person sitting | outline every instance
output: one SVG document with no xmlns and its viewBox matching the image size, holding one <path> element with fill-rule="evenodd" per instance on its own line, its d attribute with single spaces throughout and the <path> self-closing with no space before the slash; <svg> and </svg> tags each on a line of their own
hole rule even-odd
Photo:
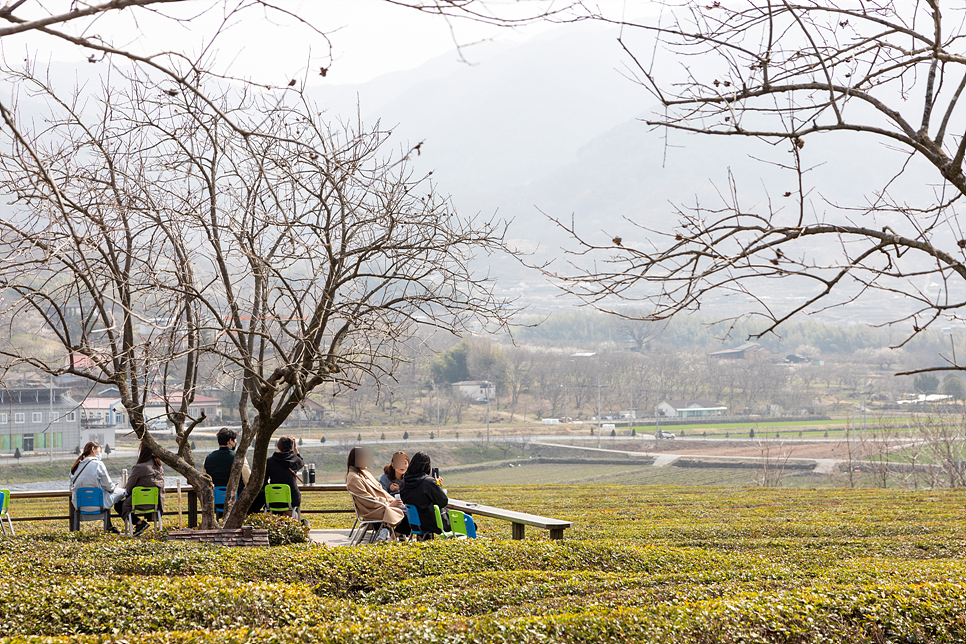
<svg viewBox="0 0 966 644">
<path fill-rule="evenodd" d="M 432 506 L 439 506 L 443 520 L 445 529 L 449 529 L 447 512 L 448 498 L 442 487 L 442 479 L 432 476 L 431 460 L 428 454 L 418 451 L 412 458 L 403 479 L 404 483 L 402 488 L 401 499 L 406 505 L 416 506 L 420 519 L 420 528 L 424 535 L 432 535 L 441 533 L 436 521 L 435 512 Z"/>
<path fill-rule="evenodd" d="M 154 487 L 159 489 L 159 511 L 163 511 L 163 507 L 165 492 L 165 478 L 161 461 L 146 444 L 141 443 L 137 462 L 132 469 L 125 488 L 127 496 L 120 504 L 119 514 L 125 519 L 133 512 L 131 493 L 135 487 Z M 138 536 L 148 528 L 150 524 L 142 517 L 135 514 L 133 518 L 134 536 Z"/>
<path fill-rule="evenodd" d="M 215 487 L 227 487 L 229 481 L 237 444 L 237 432 L 229 428 L 221 428 L 217 434 L 219 449 L 212 452 L 206 457 L 203 467 L 204 472 L 210 476 Z M 251 469 L 246 458 L 242 465 L 241 481 L 239 485 L 239 492 L 247 484 L 251 473 Z"/>
<path fill-rule="evenodd" d="M 83 450 L 70 469 L 70 491 L 73 496 L 79 488 L 97 488 L 102 490 L 104 494 L 104 508 L 110 509 L 124 499 L 126 490 L 112 481 L 105 464 L 101 462 L 102 454 L 101 446 L 95 441 L 90 441 L 85 446 Z M 108 515 L 105 531 L 114 534 L 120 534 L 120 530 L 115 529 Z"/>
<path fill-rule="evenodd" d="M 350 450 L 347 460 L 346 484 L 361 519 L 365 521 L 380 521 L 384 524 L 392 527 L 397 536 L 406 536 L 412 533 L 403 502 L 392 497 L 375 478 L 368 469 L 372 462 L 371 452 L 363 447 L 355 447 Z"/>
<path fill-rule="evenodd" d="M 287 485 L 291 488 L 292 507 L 301 507 L 301 494 L 298 486 L 299 482 L 298 473 L 303 467 L 304 463 L 298 451 L 295 439 L 290 436 L 281 436 L 276 443 L 276 452 L 267 460 L 266 469 L 265 485 L 272 484 L 280 484 Z M 292 516 L 292 510 L 282 513 L 288 516 Z M 264 490 L 262 490 L 261 498 L 264 502 Z"/>
<path fill-rule="evenodd" d="M 391 495 L 395 495 L 400 494 L 402 487 L 402 480 L 410 461 L 409 456 L 404 452 L 394 452 L 390 463 L 384 467 L 384 472 L 378 480 L 383 489 Z"/>
</svg>

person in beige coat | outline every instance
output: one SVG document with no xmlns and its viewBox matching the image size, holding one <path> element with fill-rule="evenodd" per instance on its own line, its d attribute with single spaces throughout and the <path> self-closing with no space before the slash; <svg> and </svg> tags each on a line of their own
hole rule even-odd
<svg viewBox="0 0 966 644">
<path fill-rule="evenodd" d="M 393 528 L 396 534 L 402 536 L 409 535 L 411 531 L 407 517 L 405 505 L 385 491 L 379 482 L 368 469 L 372 464 L 372 454 L 366 449 L 361 447 L 355 447 L 349 452 L 347 463 L 346 485 L 361 518 L 366 521 L 380 521 Z"/>
<path fill-rule="evenodd" d="M 132 512 L 132 490 L 136 487 L 159 487 L 159 509 L 163 510 L 165 481 L 164 473 L 161 460 L 142 442 L 137 462 L 132 469 L 125 488 L 127 492 L 120 513 L 125 520 Z M 135 537 L 148 528 L 149 523 L 136 514 L 133 523 Z"/>
</svg>

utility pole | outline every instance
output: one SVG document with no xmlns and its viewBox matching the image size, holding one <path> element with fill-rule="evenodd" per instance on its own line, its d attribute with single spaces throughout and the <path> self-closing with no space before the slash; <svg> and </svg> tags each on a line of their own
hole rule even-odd
<svg viewBox="0 0 966 644">
<path fill-rule="evenodd" d="M 572 390 L 575 383 L 576 375 L 576 363 L 574 359 L 570 360 L 574 367 L 574 381 L 571 382 L 571 387 L 568 388 L 572 391 L 565 391 L 565 395 L 566 411 L 565 409 L 566 417 L 566 422 L 569 424 L 571 421 L 570 396 L 573 392 Z M 561 385 L 563 387 L 565 386 Z"/>
<path fill-rule="evenodd" d="M 487 379 L 484 383 L 484 387 L 486 403 L 486 442 L 490 443 L 490 393 L 492 384 L 490 380 L 491 374 L 491 366 L 487 366 Z M 493 389 L 495 393 L 495 387 Z"/>
<path fill-rule="evenodd" d="M 601 418 L 602 414 L 601 403 L 601 393 L 600 370 L 600 364 L 598 364 L 597 383 L 597 430 L 597 446 L 599 450 L 601 446 Z"/>
<path fill-rule="evenodd" d="M 439 398 L 438 388 L 436 384 L 434 379 L 430 382 L 432 382 L 436 400 L 436 435 L 439 436 L 440 421 Z"/>
<path fill-rule="evenodd" d="M 52 430 L 53 414 L 53 397 L 54 395 L 53 380 L 50 376 L 50 385 L 48 390 L 49 404 L 49 409 L 47 429 L 47 440 L 49 444 L 49 463 L 53 462 L 54 439 L 54 434 Z"/>
<path fill-rule="evenodd" d="M 601 415 L 600 374 L 600 364 L 598 359 L 597 384 L 598 403 L 597 408 L 597 428 L 598 448 L 600 448 L 601 420 Z M 577 358 L 589 358 L 597 356 L 597 352 L 582 352 L 570 355 L 572 359 Z M 575 364 L 575 377 L 576 375 L 576 362 Z"/>
</svg>

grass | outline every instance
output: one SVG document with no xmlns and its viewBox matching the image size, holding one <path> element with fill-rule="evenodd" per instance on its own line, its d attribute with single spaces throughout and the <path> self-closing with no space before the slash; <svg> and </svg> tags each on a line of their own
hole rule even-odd
<svg viewBox="0 0 966 644">
<path fill-rule="evenodd" d="M 25 642 L 38 635 L 48 643 L 102 641 L 177 642 L 444 642 L 659 642 L 663 643 L 962 642 L 966 637 L 966 541 L 960 528 L 966 518 L 966 494 L 958 490 L 841 490 L 611 485 L 543 485 L 448 486 L 455 497 L 574 521 L 563 542 L 550 542 L 542 531 L 530 529 L 526 542 L 510 542 L 507 524 L 484 518 L 479 521 L 481 538 L 473 542 L 382 545 L 349 550 L 310 546 L 230 550 L 97 535 L 91 528 L 71 537 L 52 527 L 22 525 L 25 535 L 0 541 L 0 563 L 6 574 L 0 594 L 0 643 Z M 345 506 L 345 494 L 316 494 L 313 505 Z M 319 516 L 319 525 L 346 525 L 348 516 Z M 13 512 L 43 510 L 39 503 L 15 505 Z"/>
</svg>

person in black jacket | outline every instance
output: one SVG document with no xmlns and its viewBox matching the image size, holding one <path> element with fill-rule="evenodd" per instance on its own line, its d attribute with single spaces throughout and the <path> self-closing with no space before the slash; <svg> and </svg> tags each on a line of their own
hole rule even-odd
<svg viewBox="0 0 966 644">
<path fill-rule="evenodd" d="M 211 478 L 214 486 L 227 486 L 229 481 L 232 467 L 235 457 L 235 448 L 237 444 L 237 431 L 226 427 L 219 430 L 216 436 L 220 449 L 211 452 L 205 459 L 203 469 Z M 246 459 L 243 466 L 239 490 L 243 489 L 249 478 L 251 471 Z"/>
<path fill-rule="evenodd" d="M 432 467 L 430 456 L 422 452 L 417 452 L 412 458 L 403 479 L 404 484 L 401 493 L 401 499 L 405 504 L 417 507 L 420 520 L 420 529 L 424 534 L 433 535 L 441 532 L 437 525 L 433 506 L 439 506 L 443 520 L 445 529 L 449 530 L 448 513 L 446 509 L 448 498 L 441 486 L 442 480 L 431 476 Z"/>
<path fill-rule="evenodd" d="M 281 436 L 276 443 L 276 452 L 267 459 L 265 485 L 272 484 L 282 484 L 287 485 L 291 488 L 292 506 L 301 507 L 301 494 L 298 486 L 299 482 L 298 473 L 303 467 L 303 461 L 298 451 L 295 439 L 290 436 Z M 264 499 L 264 490 L 261 497 Z M 293 515 L 289 511 L 288 516 Z"/>
</svg>

